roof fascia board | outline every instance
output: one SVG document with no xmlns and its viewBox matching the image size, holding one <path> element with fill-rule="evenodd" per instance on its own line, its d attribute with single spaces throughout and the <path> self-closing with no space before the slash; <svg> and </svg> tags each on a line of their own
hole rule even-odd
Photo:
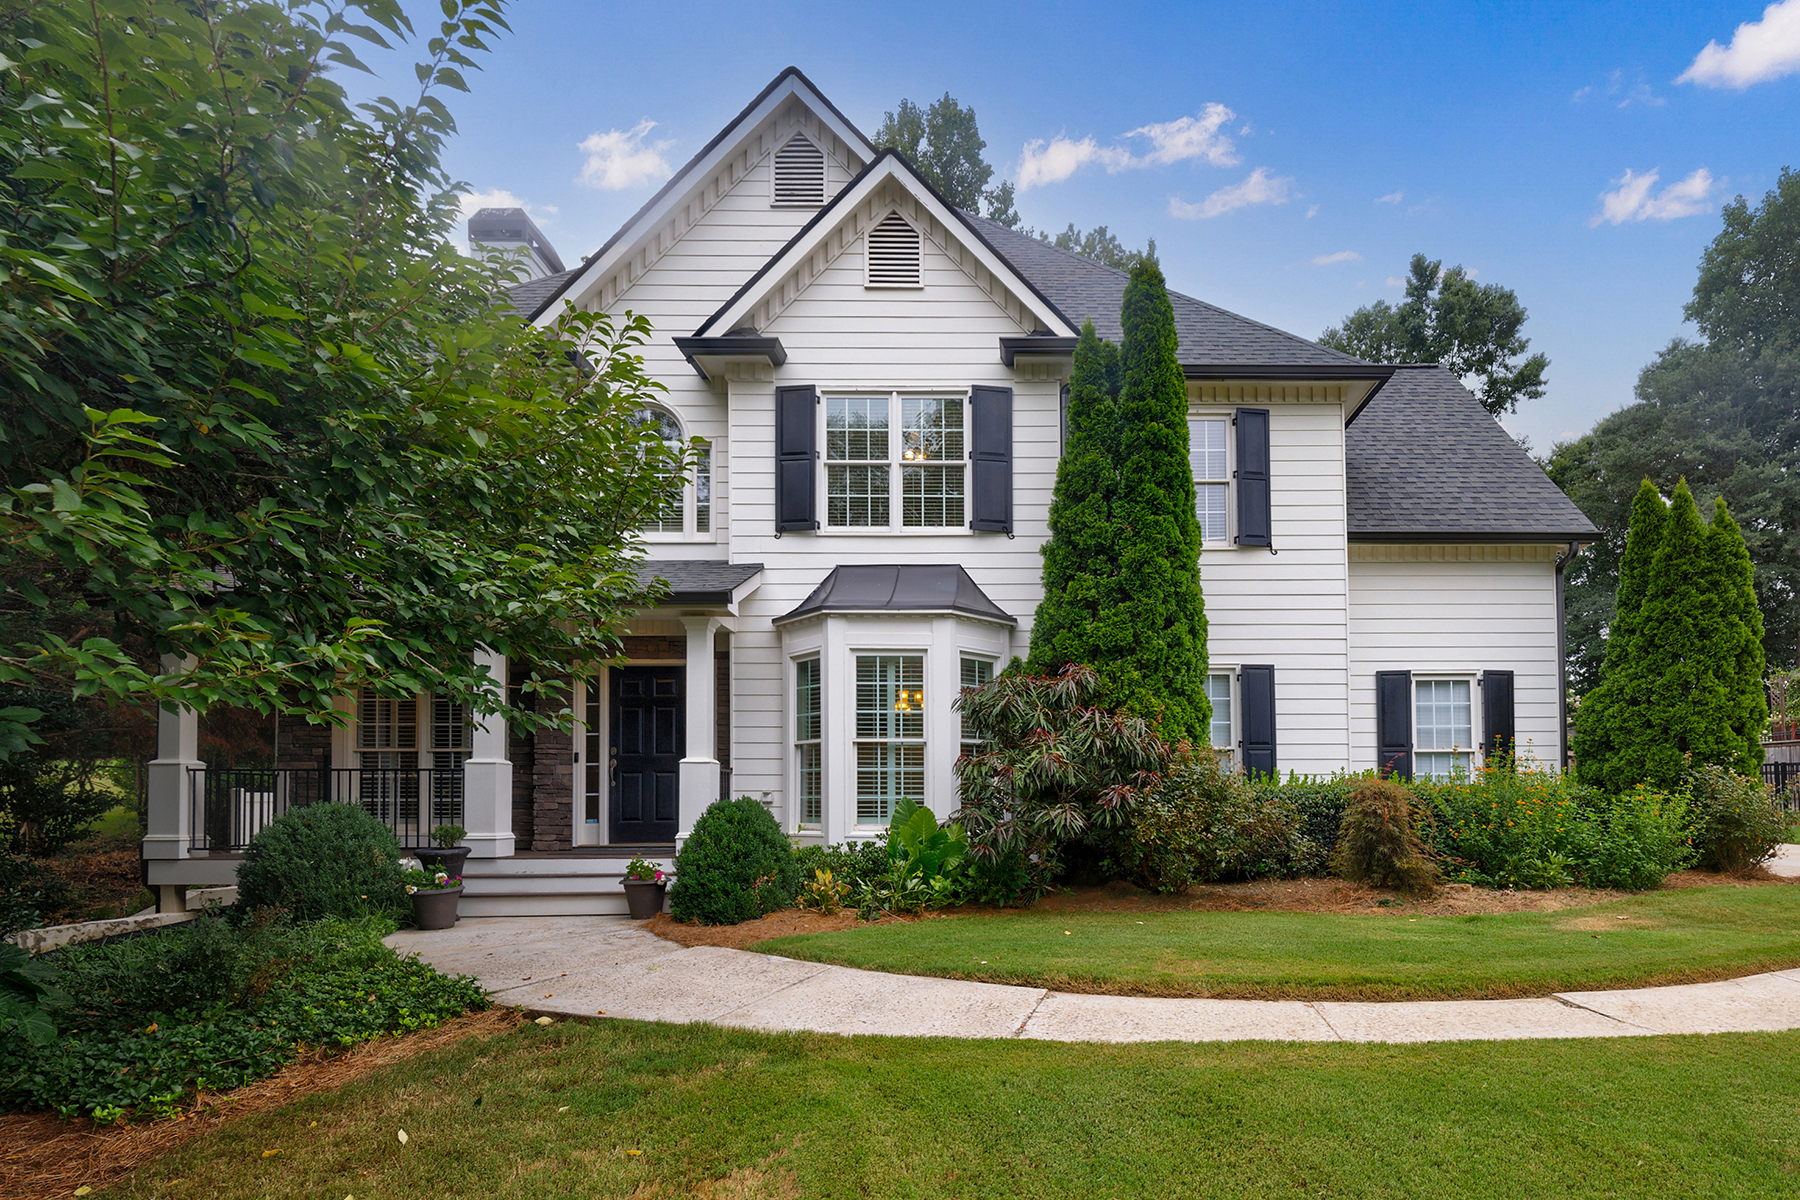
<svg viewBox="0 0 1800 1200">
<path fill-rule="evenodd" d="M 553 318 L 555 303 L 566 295 L 579 296 L 595 282 L 605 277 L 635 246 L 642 234 L 658 226 L 685 200 L 694 177 L 709 178 L 719 165 L 737 152 L 746 132 L 767 119 L 790 97 L 800 97 L 840 140 L 860 149 L 866 161 L 878 155 L 873 145 L 797 68 L 789 67 L 678 171 L 573 274 L 528 317 L 529 324 L 545 325 Z"/>
<path fill-rule="evenodd" d="M 1479 544 L 1536 544 L 1563 547 L 1572 542 L 1579 542 L 1583 547 L 1593 544 L 1597 531 L 1591 530 L 1576 532 L 1530 531 L 1511 532 L 1451 533 L 1440 531 L 1374 532 L 1349 532 L 1346 540 L 1353 543 L 1405 545 L 1420 544 L 1462 545 Z"/>
<path fill-rule="evenodd" d="M 1000 278 L 1045 324 L 1062 325 L 1065 337 L 1078 334 L 1065 316 L 1028 281 L 892 150 L 885 150 L 810 221 L 694 333 L 704 337 L 709 330 L 736 327 L 764 298 L 768 289 L 802 258 L 811 253 L 851 209 L 869 198 L 883 183 L 893 181 L 908 189 L 944 228 L 965 231 L 965 245 L 987 271 Z"/>
</svg>

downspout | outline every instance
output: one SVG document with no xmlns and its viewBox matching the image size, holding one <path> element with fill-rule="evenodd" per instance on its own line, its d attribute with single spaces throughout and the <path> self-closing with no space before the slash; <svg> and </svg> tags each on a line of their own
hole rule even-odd
<svg viewBox="0 0 1800 1200">
<path fill-rule="evenodd" d="M 1556 610 L 1556 646 L 1558 673 L 1559 771 L 1566 775 L 1569 767 L 1569 729 L 1567 705 L 1566 640 L 1566 622 L 1564 600 L 1564 574 L 1566 566 L 1581 549 L 1581 543 L 1571 541 L 1555 559 L 1554 598 Z"/>
</svg>

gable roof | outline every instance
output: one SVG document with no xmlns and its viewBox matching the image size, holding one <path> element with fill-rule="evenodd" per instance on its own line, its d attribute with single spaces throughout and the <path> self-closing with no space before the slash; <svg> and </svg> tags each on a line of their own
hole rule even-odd
<svg viewBox="0 0 1800 1200">
<path fill-rule="evenodd" d="M 1366 369 L 1373 364 L 1171 290 L 1170 294 L 1179 342 L 1179 359 L 1184 367 L 1306 367 Z M 1091 319 L 1100 337 L 1118 343 L 1122 337 L 1120 317 L 1128 272 L 1110 268 L 975 215 L 963 213 L 966 222 L 1058 307 L 1075 328 Z"/>
<path fill-rule="evenodd" d="M 628 235 L 643 228 L 651 216 L 661 216 L 660 211 L 736 134 L 764 116 L 788 96 L 805 91 L 804 102 L 825 118 L 839 137 L 855 146 L 865 159 L 875 157 L 874 144 L 795 66 L 786 67 L 734 118 L 681 168 L 603 244 L 530 309 L 525 309 L 528 321 L 536 321 L 560 299 L 625 244 Z M 514 288 L 515 298 L 521 289 Z"/>
<path fill-rule="evenodd" d="M 883 184 L 893 180 L 906 190 L 924 211 L 969 249 L 978 263 L 1002 282 L 1041 325 L 1064 325 L 1060 332 L 1073 335 L 1079 327 L 1069 322 L 1063 311 L 986 238 L 971 215 L 952 206 L 896 151 L 890 148 L 882 151 L 695 331 L 696 338 L 723 333 L 736 328 L 748 318 L 762 298 L 809 257 L 842 223 L 855 219 L 853 208 L 875 197 Z"/>
<path fill-rule="evenodd" d="M 1364 542 L 1592 542 L 1599 534 L 1595 527 L 1448 369 L 1434 365 L 1402 365 L 1345 432 L 1349 540 Z"/>
</svg>

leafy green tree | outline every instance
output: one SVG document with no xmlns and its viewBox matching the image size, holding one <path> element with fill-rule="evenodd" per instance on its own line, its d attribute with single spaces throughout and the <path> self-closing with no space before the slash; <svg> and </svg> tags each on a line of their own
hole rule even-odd
<svg viewBox="0 0 1800 1200">
<path fill-rule="evenodd" d="M 438 93 L 457 90 L 503 22 L 498 0 L 445 0 L 412 101 L 351 105 L 330 71 L 361 68 L 352 47 L 406 39 L 412 27 L 397 0 L 45 1 L 0 12 L 0 406 L 0 683 L 69 694 L 328 715 L 331 697 L 366 683 L 391 693 L 440 692 L 527 725 L 567 718 L 550 685 L 521 670 L 514 704 L 471 658 L 485 644 L 519 662 L 578 663 L 606 657 L 643 591 L 635 582 L 633 532 L 670 492 L 684 462 L 634 415 L 654 390 L 637 353 L 649 332 L 643 321 L 570 313 L 550 332 L 523 328 L 504 305 L 508 273 L 463 259 L 450 246 L 458 188 L 439 163 L 454 122 Z M 164 656 L 193 660 L 185 674 L 163 673 Z"/>
<path fill-rule="evenodd" d="M 1015 229 L 1021 223 L 1014 206 L 1014 187 L 1009 180 L 988 188 L 995 169 L 982 156 L 987 143 L 980 136 L 974 109 L 961 105 L 947 93 L 925 109 L 904 98 L 895 111 L 886 112 L 873 140 L 877 146 L 896 149 L 954 207 L 973 213 L 981 212 L 985 200 L 987 218 Z"/>
<path fill-rule="evenodd" d="M 1800 345 L 1800 173 L 1789 167 L 1782 170 L 1775 188 L 1767 193 L 1761 206 L 1753 211 L 1741 194 L 1721 210 L 1723 229 L 1704 252 L 1693 298 L 1683 314 L 1698 325 L 1711 345 L 1733 347 L 1755 356 L 1766 350 L 1791 351 Z"/>
<path fill-rule="evenodd" d="M 1622 703 L 1620 693 L 1631 670 L 1630 661 L 1654 559 L 1665 539 L 1668 523 L 1668 507 L 1649 478 L 1643 479 L 1632 506 L 1627 538 L 1619 562 L 1617 604 L 1610 635 L 1605 644 L 1604 675 L 1597 680 L 1598 686 L 1586 692 L 1575 714 L 1572 747 L 1578 773 L 1584 781 L 1603 786 L 1617 756 L 1614 728 Z M 1625 781 L 1614 787 L 1618 792 L 1630 787 L 1634 781 Z"/>
<path fill-rule="evenodd" d="M 1117 396 L 1121 372 L 1117 346 L 1099 339 L 1091 322 L 1084 323 L 1074 354 L 1066 419 L 1065 448 L 1059 463 L 1048 517 L 1050 537 L 1043 546 L 1043 592 L 1031 634 L 1029 669 L 1046 676 L 1071 663 L 1098 664 L 1126 653 L 1131 633 L 1106 619 L 1117 604 L 1120 540 L 1113 513 L 1119 485 Z"/>
<path fill-rule="evenodd" d="M 1046 233 L 1039 233 L 1040 240 L 1046 241 L 1060 249 L 1075 253 L 1106 266 L 1129 272 L 1139 261 L 1157 261 L 1155 239 L 1148 239 L 1146 248 L 1141 251 L 1128 250 L 1104 225 L 1083 233 L 1071 222 L 1064 231 L 1052 237 Z"/>
<path fill-rule="evenodd" d="M 1403 301 L 1398 307 L 1383 301 L 1357 309 L 1340 326 L 1329 328 L 1320 336 L 1320 343 L 1371 361 L 1439 363 L 1461 378 L 1481 377 L 1478 398 L 1494 417 L 1515 410 L 1519 400 L 1543 396 L 1548 359 L 1542 352 L 1525 357 L 1530 342 L 1521 333 L 1527 314 L 1512 291 L 1497 284 L 1477 285 L 1459 265 L 1445 270 L 1440 260 L 1429 260 L 1421 253 L 1412 257 Z"/>
<path fill-rule="evenodd" d="M 1122 304 L 1121 388 L 1118 402 L 1119 484 L 1113 515 L 1119 541 L 1118 601 L 1104 619 L 1130 638 L 1127 654 L 1098 663 L 1105 703 L 1160 721 L 1163 737 L 1205 743 L 1212 709 L 1204 688 L 1207 666 L 1207 629 L 1199 572 L 1201 542 L 1189 456 L 1186 384 L 1179 362 L 1173 311 L 1159 266 L 1146 259 L 1133 268 Z"/>
</svg>

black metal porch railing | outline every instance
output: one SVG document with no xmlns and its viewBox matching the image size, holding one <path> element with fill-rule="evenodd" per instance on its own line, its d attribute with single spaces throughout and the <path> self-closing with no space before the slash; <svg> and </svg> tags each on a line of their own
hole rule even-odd
<svg viewBox="0 0 1800 1200">
<path fill-rule="evenodd" d="M 1800 811 L 1800 762 L 1765 762 L 1762 766 L 1763 780 L 1785 810 L 1791 812 Z"/>
<path fill-rule="evenodd" d="M 452 770 L 417 768 L 379 770 L 292 768 L 252 769 L 195 768 L 189 772 L 191 850 L 241 851 L 262 828 L 294 809 L 325 802 L 357 804 L 393 831 L 403 848 L 430 847 L 432 830 L 439 825 L 464 823 L 464 773 L 460 767 Z"/>
</svg>

